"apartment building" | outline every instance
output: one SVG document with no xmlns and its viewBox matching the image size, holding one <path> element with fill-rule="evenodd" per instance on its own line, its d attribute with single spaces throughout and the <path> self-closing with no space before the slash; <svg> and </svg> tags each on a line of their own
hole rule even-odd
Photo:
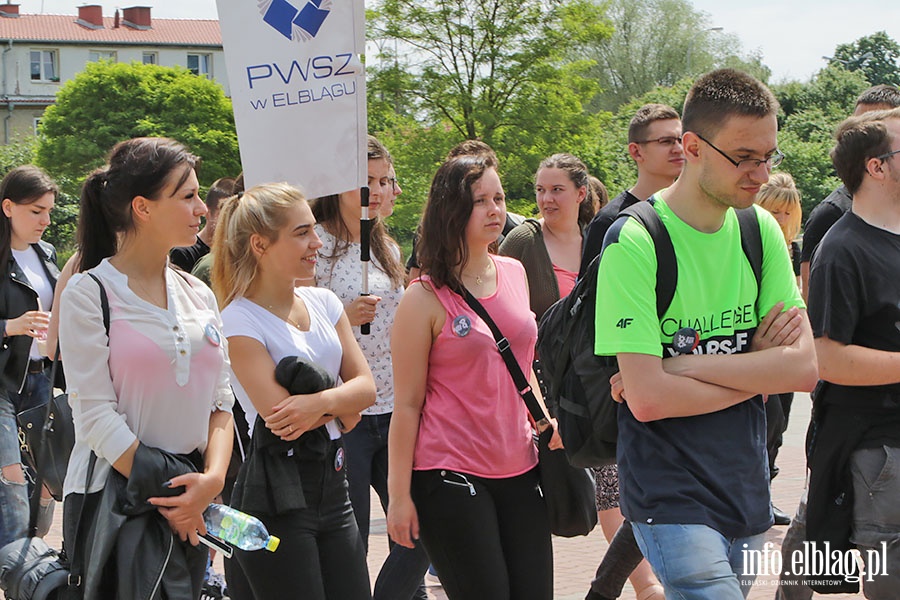
<svg viewBox="0 0 900 600">
<path fill-rule="evenodd" d="M 167 66 L 184 66 L 198 75 L 208 77 L 218 82 L 229 93 L 220 29 L 217 20 L 169 19 L 153 19 L 150 6 L 134 6 L 114 11 L 113 16 L 103 16 L 103 6 L 93 4 L 78 7 L 78 15 L 43 15 L 22 13 L 18 4 L 0 4 L 0 60 L 2 84 L 0 88 L 0 143 L 7 144 L 18 138 L 35 134 L 45 108 L 54 103 L 56 94 L 62 85 L 81 71 L 88 62 L 102 60 L 156 64 Z"/>
</svg>

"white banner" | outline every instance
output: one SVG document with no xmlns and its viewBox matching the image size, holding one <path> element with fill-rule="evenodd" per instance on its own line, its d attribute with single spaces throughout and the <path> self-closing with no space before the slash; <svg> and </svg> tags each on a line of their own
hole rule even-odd
<svg viewBox="0 0 900 600">
<path fill-rule="evenodd" d="M 309 198 L 347 191 L 366 185 L 366 94 L 364 69 L 360 60 L 365 45 L 365 17 L 363 0 L 217 0 L 217 5 L 246 186 L 269 182 L 286 181 L 300 187 Z"/>
</svg>

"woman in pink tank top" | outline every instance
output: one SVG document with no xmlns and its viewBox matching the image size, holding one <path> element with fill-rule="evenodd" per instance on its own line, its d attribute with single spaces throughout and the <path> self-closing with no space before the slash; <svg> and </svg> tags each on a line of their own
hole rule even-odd
<svg viewBox="0 0 900 600">
<path fill-rule="evenodd" d="M 388 530 L 394 541 L 408 547 L 423 543 L 450 598 L 547 599 L 552 597 L 552 551 L 546 508 L 539 486 L 532 424 L 488 327 L 456 292 L 464 287 L 481 303 L 508 340 L 523 372 L 530 373 L 537 331 L 523 266 L 513 259 L 491 255 L 488 250 L 502 230 L 506 215 L 504 192 L 493 159 L 483 156 L 462 156 L 447 161 L 436 173 L 424 212 L 417 252 L 423 275 L 408 287 L 396 314 L 391 346 L 395 381 L 395 404 L 389 439 L 389 487 Z"/>
</svg>

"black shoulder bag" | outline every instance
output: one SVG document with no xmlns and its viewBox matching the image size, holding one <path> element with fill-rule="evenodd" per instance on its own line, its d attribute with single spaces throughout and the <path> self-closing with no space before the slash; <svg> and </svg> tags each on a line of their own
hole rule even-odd
<svg viewBox="0 0 900 600">
<path fill-rule="evenodd" d="M 60 355 L 58 343 L 50 374 L 50 391 L 46 403 L 20 412 L 16 415 L 20 448 L 55 500 L 62 501 L 64 481 L 70 456 L 75 440 L 73 417 L 66 393 L 54 394 L 53 386 L 60 364 Z"/>
<path fill-rule="evenodd" d="M 540 481 L 541 489 L 546 502 L 551 532 L 556 536 L 571 537 L 589 534 L 597 524 L 597 513 L 594 477 L 589 469 L 572 467 L 562 449 L 556 451 L 549 449 L 549 442 L 554 430 L 550 427 L 543 410 L 536 398 L 512 351 L 509 343 L 485 309 L 467 289 L 463 288 L 461 294 L 469 306 L 490 328 L 496 344 L 514 382 L 518 392 L 535 422 L 539 426 L 548 425 L 539 435 L 537 443 L 539 455 Z"/>
</svg>

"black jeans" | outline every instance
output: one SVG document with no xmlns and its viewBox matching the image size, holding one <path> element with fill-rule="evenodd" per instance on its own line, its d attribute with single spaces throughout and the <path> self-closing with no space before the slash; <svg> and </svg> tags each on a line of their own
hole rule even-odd
<svg viewBox="0 0 900 600">
<path fill-rule="evenodd" d="M 305 600 L 370 600 L 371 594 L 365 551 L 348 496 L 348 487 L 344 469 L 336 470 L 335 453 L 343 450 L 339 441 L 334 441 L 324 461 L 294 461 L 300 473 L 307 508 L 276 515 L 256 515 L 266 526 L 270 534 L 280 538 L 280 545 L 274 553 L 263 550 L 249 552 L 235 549 L 235 555 L 249 581 L 254 596 L 260 600 L 301 597 Z"/>
<path fill-rule="evenodd" d="M 626 519 L 619 528 L 610 543 L 607 551 L 598 567 L 595 577 L 591 584 L 591 592 L 605 598 L 617 598 L 621 595 L 627 579 L 644 558 L 634 536 L 631 524 Z"/>
<path fill-rule="evenodd" d="M 412 495 L 418 514 L 422 541 L 438 573 L 445 591 L 451 600 L 550 600 L 553 595 L 553 573 L 552 548 L 545 502 L 539 490 L 537 468 L 522 475 L 501 479 L 490 479 L 444 470 L 414 471 L 412 478 Z"/>
<path fill-rule="evenodd" d="M 783 434 L 787 429 L 789 416 L 794 396 L 793 392 L 770 395 L 766 403 L 767 433 L 767 450 L 771 480 L 778 474 L 778 469 L 775 464 L 776 459 L 783 442 Z"/>
</svg>

